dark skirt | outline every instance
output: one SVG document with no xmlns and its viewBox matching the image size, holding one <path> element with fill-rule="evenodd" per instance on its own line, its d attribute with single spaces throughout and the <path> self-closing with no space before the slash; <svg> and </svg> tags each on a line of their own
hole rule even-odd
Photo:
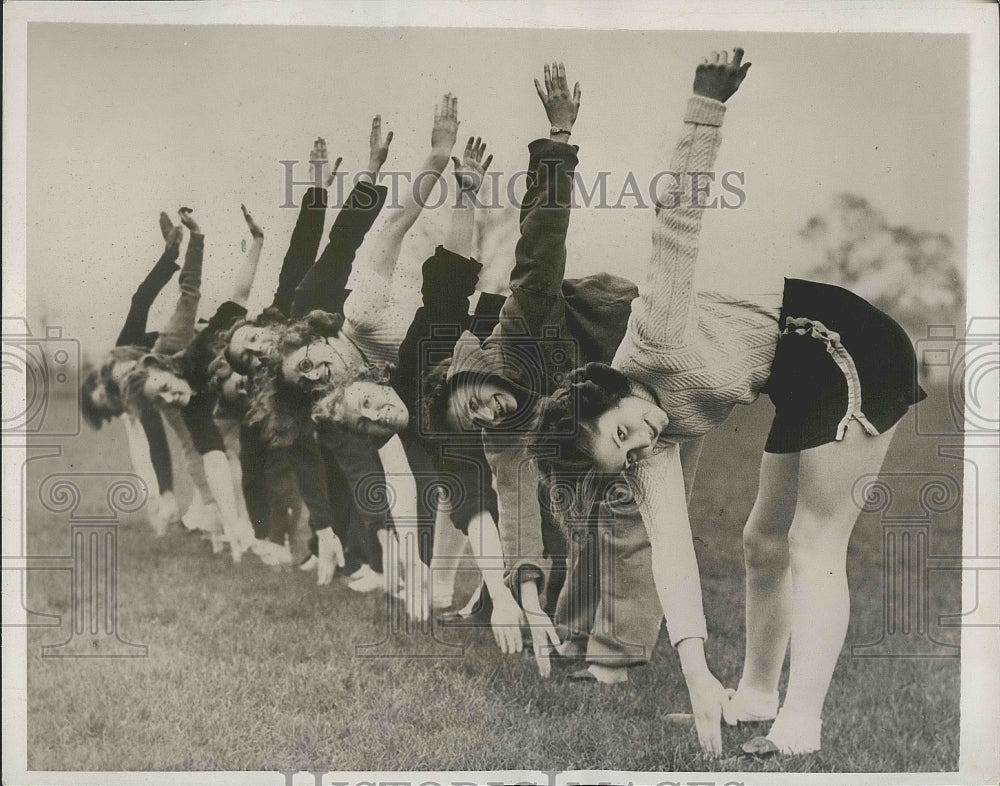
<svg viewBox="0 0 1000 786">
<path fill-rule="evenodd" d="M 842 439 L 852 421 L 872 436 L 885 432 L 901 419 L 909 407 L 927 397 L 918 383 L 916 355 L 909 337 L 896 322 L 863 299 L 840 287 L 786 278 L 779 323 L 781 331 L 766 389 L 777 411 L 764 449 L 769 453 L 794 453 Z"/>
</svg>

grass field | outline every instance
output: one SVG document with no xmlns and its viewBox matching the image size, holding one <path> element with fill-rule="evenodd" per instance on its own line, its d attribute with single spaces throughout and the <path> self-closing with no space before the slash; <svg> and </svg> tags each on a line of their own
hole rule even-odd
<svg viewBox="0 0 1000 786">
<path fill-rule="evenodd" d="M 567 665 L 555 664 L 550 680 L 540 679 L 530 656 L 501 656 L 488 630 L 445 630 L 439 638 L 464 646 L 461 658 L 356 658 L 354 646 L 380 642 L 387 628 L 386 596 L 353 594 L 340 582 L 317 589 L 314 574 L 267 568 L 250 555 L 239 566 L 212 555 L 206 541 L 177 532 L 157 541 L 139 512 L 123 520 L 119 538 L 120 636 L 149 647 L 148 657 L 131 659 L 42 658 L 41 646 L 68 638 L 69 581 L 65 574 L 41 571 L 28 577 L 28 608 L 63 615 L 64 629 L 33 629 L 28 636 L 28 769 L 42 770 L 278 770 L 546 769 L 808 771 L 948 771 L 958 769 L 959 659 L 851 657 L 851 646 L 879 641 L 883 632 L 882 525 L 877 514 L 863 514 L 851 545 L 852 622 L 826 706 L 822 752 L 763 762 L 736 757 L 740 743 L 763 729 L 724 729 L 724 757 L 702 756 L 692 729 L 666 722 L 665 714 L 690 710 L 675 654 L 663 635 L 650 665 L 632 670 L 630 682 L 609 688 L 566 681 Z M 723 684 L 736 686 L 743 649 L 743 571 L 739 531 L 753 501 L 759 456 L 770 414 L 770 403 L 740 409 L 706 444 L 692 507 L 710 634 L 708 660 Z M 26 495 L 30 554 L 69 554 L 68 521 L 41 508 L 36 485 L 49 473 L 63 471 L 129 471 L 124 432 L 117 424 L 65 442 L 62 457 L 33 462 Z M 885 471 L 961 474 L 961 460 L 938 457 L 939 439 L 915 436 L 913 413 L 899 427 Z M 930 633 L 940 642 L 958 644 L 958 629 L 937 627 L 937 615 L 959 612 L 958 574 L 939 571 L 930 579 Z M 959 554 L 961 506 L 931 517 L 931 554 Z M 396 654 L 427 652 L 427 638 L 390 644 Z M 920 406 L 944 418 L 943 390 Z"/>
</svg>

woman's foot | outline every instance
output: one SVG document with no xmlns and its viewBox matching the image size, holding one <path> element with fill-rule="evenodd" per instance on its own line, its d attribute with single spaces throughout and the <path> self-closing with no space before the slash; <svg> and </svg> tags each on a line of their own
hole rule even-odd
<svg viewBox="0 0 1000 786">
<path fill-rule="evenodd" d="M 817 751 L 821 748 L 821 719 L 793 714 L 782 711 L 772 726 L 767 736 L 754 738 L 742 746 L 744 753 L 760 757 L 764 757 L 779 754 L 805 754 Z"/>
<path fill-rule="evenodd" d="M 612 684 L 628 682 L 628 667 L 622 666 L 608 666 L 594 663 L 589 665 L 588 668 L 572 673 L 568 678 L 572 680 L 587 682 L 596 682 L 604 684 Z"/>
<path fill-rule="evenodd" d="M 723 709 L 725 721 L 730 725 L 734 725 L 738 723 L 761 722 L 773 720 L 777 715 L 779 700 L 777 691 L 771 694 L 747 687 L 742 682 Z"/>
<path fill-rule="evenodd" d="M 348 587 L 353 591 L 361 593 L 367 593 L 385 589 L 385 580 L 384 575 L 369 568 L 367 572 L 361 577 L 349 583 Z"/>
</svg>

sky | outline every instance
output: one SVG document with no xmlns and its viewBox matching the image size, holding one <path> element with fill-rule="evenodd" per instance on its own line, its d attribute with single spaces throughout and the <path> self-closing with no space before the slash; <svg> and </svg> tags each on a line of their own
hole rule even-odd
<svg viewBox="0 0 1000 786">
<path fill-rule="evenodd" d="M 580 81 L 584 98 L 571 141 L 580 146 L 580 175 L 587 184 L 607 170 L 609 195 L 615 201 L 630 171 L 640 185 L 668 166 L 697 61 L 710 50 L 742 46 L 753 65 L 739 93 L 729 101 L 717 171 L 742 171 L 746 201 L 739 209 L 710 211 L 705 217 L 696 285 L 738 293 L 780 290 L 782 276 L 802 275 L 818 260 L 796 232 L 843 190 L 868 198 L 892 223 L 949 235 L 962 262 L 966 245 L 969 125 L 969 44 L 962 35 L 905 34 L 622 31 L 39 24 L 27 28 L 27 266 L 29 314 L 63 326 L 63 335 L 81 339 L 86 356 L 98 359 L 114 342 L 134 289 L 163 249 L 156 216 L 190 204 L 207 237 L 203 313 L 207 317 L 225 297 L 247 233 L 238 206 L 246 203 L 267 234 L 250 310 L 269 303 L 295 214 L 285 203 L 284 160 L 305 160 L 314 138 L 321 135 L 350 172 L 366 161 L 368 128 L 376 111 L 395 136 L 386 170 L 416 170 L 427 151 L 434 105 L 445 90 L 459 95 L 460 140 L 473 133 L 487 140 L 496 171 L 517 172 L 527 164 L 527 143 L 547 134 L 548 124 L 532 83 L 546 61 L 563 60 L 571 81 Z M 652 211 L 626 198 L 622 209 L 581 208 L 573 213 L 568 240 L 568 276 L 610 271 L 640 281 L 649 252 Z M 404 259 L 422 260 L 430 242 L 443 240 L 445 210 L 422 218 L 424 232 L 404 249 Z M 162 325 L 174 303 L 173 285 L 152 310 L 150 327 Z M 514 237 L 495 253 L 512 255 Z"/>
</svg>

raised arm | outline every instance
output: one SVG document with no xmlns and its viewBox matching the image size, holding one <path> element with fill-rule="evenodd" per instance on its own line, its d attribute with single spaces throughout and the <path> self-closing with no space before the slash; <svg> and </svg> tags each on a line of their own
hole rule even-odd
<svg viewBox="0 0 1000 786">
<path fill-rule="evenodd" d="M 259 261 L 264 239 L 264 232 L 255 221 L 246 207 L 241 204 L 241 210 L 251 234 L 251 244 L 243 263 L 235 271 L 233 286 L 229 300 L 234 303 L 245 308 L 247 304 Z"/>
<path fill-rule="evenodd" d="M 157 353 L 170 354 L 183 350 L 194 338 L 197 309 L 201 295 L 200 289 L 204 251 L 204 236 L 193 217 L 191 208 L 183 207 L 179 212 L 181 223 L 189 229 L 190 235 L 184 263 L 179 276 L 180 296 L 173 312 L 166 325 L 161 332 L 152 350 Z"/>
<path fill-rule="evenodd" d="M 137 288 L 132 297 L 129 311 L 115 346 L 141 345 L 147 329 L 148 314 L 153 303 L 163 288 L 178 269 L 176 262 L 179 256 L 179 248 L 182 237 L 181 227 L 174 227 L 165 213 L 161 213 L 160 224 L 163 231 L 165 246 L 163 253 L 152 269 Z"/>
<path fill-rule="evenodd" d="M 321 255 L 298 284 L 291 308 L 291 316 L 298 318 L 317 308 L 332 313 L 341 313 L 347 296 L 347 285 L 357 251 L 384 205 L 387 189 L 374 184 L 387 157 L 392 137 L 392 131 L 382 138 L 381 119 L 377 114 L 372 123 L 368 164 L 335 219 L 329 234 L 329 240 Z"/>
<path fill-rule="evenodd" d="M 522 333 L 526 329 L 534 335 L 546 324 L 560 319 L 552 310 L 560 301 L 566 262 L 566 236 L 569 223 L 574 175 L 577 162 L 576 148 L 567 143 L 578 113 L 581 95 L 578 83 L 570 90 L 567 82 L 565 68 L 560 62 L 544 68 L 544 88 L 535 80 L 536 89 L 545 109 L 550 128 L 548 138 L 534 140 L 529 147 L 528 186 L 521 209 L 520 220 L 521 235 L 515 250 L 515 263 L 510 275 L 510 294 L 501 313 L 501 336 L 507 323 L 509 333 Z"/>
<path fill-rule="evenodd" d="M 405 189 L 401 200 L 402 208 L 393 214 L 379 235 L 373 251 L 370 271 L 388 280 L 392 278 L 398 260 L 403 239 L 413 226 L 446 167 L 457 136 L 458 124 L 457 109 L 458 99 L 449 93 L 444 96 L 440 105 L 435 107 L 434 122 L 431 139 L 431 150 L 422 167 L 415 175 L 412 184 Z"/>
<path fill-rule="evenodd" d="M 300 209 L 279 274 L 279 282 L 271 306 L 286 316 L 290 315 L 296 288 L 316 260 L 322 238 L 327 202 L 327 188 L 313 186 L 308 188 L 303 198 Z M 327 161 L 327 144 L 320 136 L 315 142 L 310 155 L 310 165 L 313 171 L 313 183 L 324 182 L 323 177 Z M 338 157 L 326 181 L 327 187 L 336 175 L 342 160 Z"/>
<path fill-rule="evenodd" d="M 462 160 L 452 156 L 458 193 L 452 212 L 450 228 L 445 244 L 448 250 L 465 257 L 471 256 L 475 221 L 475 208 L 477 204 L 477 196 L 485 179 L 485 173 L 492 161 L 492 154 L 484 158 L 487 145 L 478 137 L 469 137 Z"/>
<path fill-rule="evenodd" d="M 697 325 L 693 282 L 698 252 L 698 243 L 709 184 L 708 174 L 712 171 L 721 138 L 720 128 L 725 114 L 724 102 L 735 93 L 750 67 L 750 63 L 742 64 L 743 50 L 736 48 L 731 63 L 726 52 L 714 53 L 697 67 L 694 84 L 694 94 L 689 100 L 684 119 L 684 129 L 674 151 L 669 170 L 672 176 L 665 179 L 659 194 L 652 240 L 652 251 L 646 280 L 634 305 L 630 329 L 636 332 L 638 341 L 668 347 L 682 346 L 689 342 Z"/>
</svg>

